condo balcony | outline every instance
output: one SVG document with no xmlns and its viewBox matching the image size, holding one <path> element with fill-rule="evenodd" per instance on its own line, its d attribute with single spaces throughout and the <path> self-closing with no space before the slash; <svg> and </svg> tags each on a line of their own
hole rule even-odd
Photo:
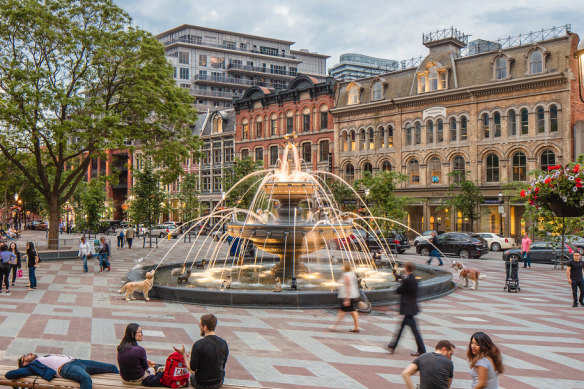
<svg viewBox="0 0 584 389">
<path fill-rule="evenodd" d="M 288 71 L 277 69 L 270 68 L 236 64 L 229 64 L 227 67 L 227 71 L 231 73 L 254 74 L 264 75 L 268 74 L 272 77 L 282 78 L 287 79 L 292 79 L 298 75 L 298 71 Z"/>
</svg>

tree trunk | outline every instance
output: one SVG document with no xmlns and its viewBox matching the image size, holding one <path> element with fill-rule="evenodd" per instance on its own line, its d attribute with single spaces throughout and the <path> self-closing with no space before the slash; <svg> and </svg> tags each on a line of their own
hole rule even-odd
<svg viewBox="0 0 584 389">
<path fill-rule="evenodd" d="M 59 248 L 58 239 L 59 241 L 59 232 L 60 212 L 60 208 L 58 204 L 58 196 L 52 195 L 49 199 L 49 221 L 48 244 L 48 248 L 55 250 Z"/>
</svg>

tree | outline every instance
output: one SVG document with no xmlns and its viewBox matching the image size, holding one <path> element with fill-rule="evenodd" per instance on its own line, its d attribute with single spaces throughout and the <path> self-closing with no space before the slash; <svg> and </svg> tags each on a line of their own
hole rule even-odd
<svg viewBox="0 0 584 389">
<path fill-rule="evenodd" d="M 105 188 L 105 180 L 101 179 L 95 179 L 88 182 L 81 183 L 72 197 L 75 212 L 77 216 L 76 221 L 76 228 L 80 231 L 86 231 L 97 232 L 100 226 L 100 220 L 105 210 L 106 195 Z"/>
<path fill-rule="evenodd" d="M 345 211 L 352 211 L 356 210 L 357 206 L 357 199 L 354 192 L 351 187 L 348 186 L 344 183 L 338 180 L 327 180 L 327 184 L 330 191 L 336 204 L 340 210 Z"/>
<path fill-rule="evenodd" d="M 189 173 L 184 175 L 181 184 L 179 197 L 182 202 L 183 206 L 182 216 L 183 214 L 183 223 L 191 220 L 198 216 L 199 201 L 198 196 L 199 192 L 197 190 L 198 180 L 198 176 L 193 173 Z"/>
<path fill-rule="evenodd" d="M 57 240 L 60 210 L 83 179 L 92 158 L 105 155 L 107 149 L 128 149 L 127 142 L 141 145 L 144 155 L 149 155 L 157 165 L 165 168 L 164 181 L 173 181 L 182 171 L 181 162 L 196 145 L 189 126 L 195 121 L 196 115 L 189 92 L 177 86 L 172 77 L 173 69 L 164 57 L 164 47 L 148 33 L 132 26 L 130 16 L 109 0 L 4 0 L 0 5 L 0 151 L 39 192 L 48 204 L 50 230 L 49 241 Z M 22 163 L 22 154 L 30 155 L 32 164 Z"/>
<path fill-rule="evenodd" d="M 228 207 L 249 208 L 256 192 L 259 187 L 256 183 L 263 178 L 259 175 L 248 178 L 235 187 L 234 186 L 237 182 L 246 176 L 261 169 L 263 164 L 259 161 L 257 162 L 249 157 L 245 157 L 244 159 L 236 159 L 231 174 L 227 174 L 223 180 L 223 187 L 225 188 L 232 189 L 227 197 L 226 202 Z M 251 187 L 256 184 L 255 188 Z"/>
<path fill-rule="evenodd" d="M 162 210 L 162 204 L 165 200 L 166 196 L 161 187 L 159 173 L 154 171 L 151 163 L 146 162 L 144 168 L 140 171 L 135 172 L 135 182 L 132 188 L 132 194 L 134 198 L 129 207 L 129 213 L 132 220 L 136 222 L 148 226 L 149 237 L 151 234 L 152 225 L 155 224 Z"/>
<path fill-rule="evenodd" d="M 484 201 L 480 187 L 471 180 L 467 179 L 467 175 L 471 172 L 452 172 L 447 175 L 455 178 L 453 183 L 449 185 L 447 198 L 442 200 L 442 203 L 439 209 L 452 208 L 461 213 L 462 217 L 469 219 L 471 228 L 474 224 L 474 221 L 478 219 L 480 215 L 479 208 Z"/>
</svg>

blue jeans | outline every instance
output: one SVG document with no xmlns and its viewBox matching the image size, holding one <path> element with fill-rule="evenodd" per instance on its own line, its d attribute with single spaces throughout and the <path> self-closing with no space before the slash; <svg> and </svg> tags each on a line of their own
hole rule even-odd
<svg viewBox="0 0 584 389">
<path fill-rule="evenodd" d="M 62 366 L 60 373 L 62 377 L 80 383 L 80 389 L 92 389 L 92 381 L 90 375 L 96 374 L 111 373 L 119 374 L 119 370 L 115 365 L 96 361 L 76 359 Z"/>
<path fill-rule="evenodd" d="M 430 253 L 430 258 L 427 262 L 427 263 L 429 266 L 434 258 L 438 259 L 439 263 L 439 265 L 443 265 L 443 262 L 441 258 L 441 254 L 438 250 L 434 249 L 432 249 Z"/>
<path fill-rule="evenodd" d="M 31 288 L 36 288 L 37 286 L 36 273 L 36 268 L 34 267 L 29 267 L 28 270 L 29 279 Z"/>
<path fill-rule="evenodd" d="M 83 255 L 82 257 L 83 263 L 84 272 L 88 272 L 87 257 L 87 255 Z"/>
<path fill-rule="evenodd" d="M 99 253 L 98 256 L 100 264 L 100 269 L 102 269 L 102 270 L 109 267 L 109 262 L 107 259 L 107 253 Z"/>
<path fill-rule="evenodd" d="M 531 266 L 530 252 L 525 252 L 525 251 L 521 253 L 523 253 L 524 265 L 523 267 L 525 268 L 529 266 L 530 268 Z"/>
</svg>

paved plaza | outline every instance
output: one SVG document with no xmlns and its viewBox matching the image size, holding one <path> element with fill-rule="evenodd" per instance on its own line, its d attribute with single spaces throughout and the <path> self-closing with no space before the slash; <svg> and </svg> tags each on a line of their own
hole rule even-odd
<svg viewBox="0 0 584 389">
<path fill-rule="evenodd" d="M 144 342 L 149 358 L 163 363 L 174 345 L 185 344 L 189 348 L 199 337 L 198 319 L 203 313 L 214 312 L 219 318 L 217 334 L 229 342 L 230 354 L 227 366 L 227 383 L 253 387 L 280 388 L 381 388 L 404 387 L 400 373 L 413 358 L 408 354 L 416 349 L 414 339 L 407 329 L 394 355 L 388 354 L 386 346 L 401 319 L 394 307 L 377 307 L 372 314 L 360 316 L 361 334 L 328 331 L 337 311 L 316 309 L 295 310 L 223 308 L 139 300 L 127 303 L 117 292 L 124 276 L 150 249 L 143 249 L 139 248 L 119 250 L 112 246 L 112 272 L 98 274 L 96 260 L 88 273 L 82 273 L 82 261 L 70 260 L 41 263 L 37 273 L 39 290 L 25 291 L 26 278 L 19 279 L 10 296 L 0 295 L 0 364 L 15 364 L 16 357 L 26 352 L 59 353 L 111 362 L 116 360 L 116 348 L 128 323 L 137 321 L 144 329 Z M 520 269 L 520 294 L 503 292 L 504 270 L 499 252 L 486 259 L 466 261 L 487 275 L 477 291 L 460 289 L 441 299 L 421 303 L 422 313 L 417 317 L 428 351 L 438 340 L 449 339 L 457 348 L 453 358 L 455 369 L 453 388 L 470 388 L 470 378 L 465 355 L 470 335 L 479 330 L 488 333 L 501 349 L 506 370 L 499 380 L 503 388 L 548 388 L 559 389 L 584 388 L 584 307 L 572 308 L 571 294 L 564 271 L 554 270 L 552 266 L 535 264 L 531 270 Z M 160 258 L 172 242 L 165 241 L 163 246 L 151 254 Z M 425 259 L 412 254 L 399 256 L 404 260 L 420 262 Z M 177 253 L 186 252 L 190 245 L 179 241 Z M 348 330 L 351 326 L 348 316 L 343 326 Z M 26 237 L 18 242 L 24 245 Z"/>
</svg>

